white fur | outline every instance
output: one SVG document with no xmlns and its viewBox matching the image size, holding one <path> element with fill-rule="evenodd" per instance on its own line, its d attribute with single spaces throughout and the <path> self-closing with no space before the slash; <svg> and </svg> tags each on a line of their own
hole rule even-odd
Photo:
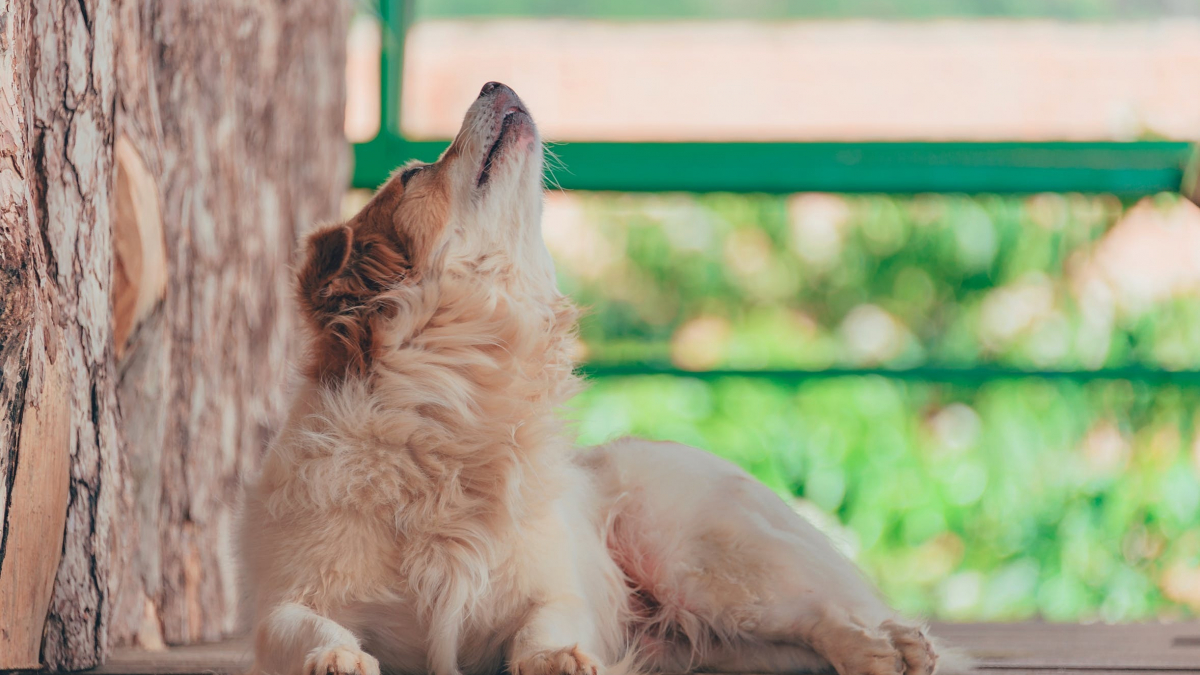
<svg viewBox="0 0 1200 675">
<path fill-rule="evenodd" d="M 920 628 L 901 622 L 845 560 L 812 527 L 743 471 L 707 453 L 680 445 L 627 440 L 577 453 L 556 411 L 578 389 L 570 357 L 576 313 L 555 288 L 553 267 L 540 236 L 541 145 L 531 121 L 516 126 L 482 189 L 476 185 L 484 155 L 495 140 L 506 105 L 520 105 L 512 91 L 502 88 L 478 99 L 437 175 L 448 201 L 444 226 L 425 267 L 380 295 L 393 308 L 368 374 L 335 381 L 308 378 L 297 393 L 287 425 L 268 451 L 261 476 L 247 488 L 241 527 L 241 549 L 256 621 L 255 672 L 282 675 L 409 673 L 550 675 L 651 670 L 796 671 L 834 667 L 842 675 L 927 675 L 936 660 Z"/>
</svg>

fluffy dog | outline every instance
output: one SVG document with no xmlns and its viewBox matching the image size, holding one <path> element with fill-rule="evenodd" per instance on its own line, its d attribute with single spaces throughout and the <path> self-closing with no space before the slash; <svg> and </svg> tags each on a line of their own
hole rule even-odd
<svg viewBox="0 0 1200 675">
<path fill-rule="evenodd" d="M 376 675 L 383 672 L 443 675 L 563 675 L 701 669 L 737 672 L 836 670 L 840 675 L 932 675 L 938 658 L 920 627 L 899 619 L 818 532 L 767 489 L 736 467 L 702 451 L 674 444 L 625 440 L 578 453 L 557 411 L 579 388 L 571 356 L 577 312 L 556 287 L 553 265 L 541 238 L 542 147 L 535 124 L 517 94 L 502 84 L 488 83 L 468 111 L 458 136 L 437 163 L 407 165 L 349 222 L 318 230 L 307 239 L 307 259 L 298 273 L 298 297 L 311 337 L 303 379 L 284 428 L 267 453 L 261 474 L 247 490 L 241 525 L 241 550 L 255 617 L 255 672 L 276 675 Z"/>
</svg>

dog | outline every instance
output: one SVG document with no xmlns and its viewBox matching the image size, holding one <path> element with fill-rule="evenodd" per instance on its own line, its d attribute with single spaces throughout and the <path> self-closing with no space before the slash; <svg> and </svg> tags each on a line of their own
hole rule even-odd
<svg viewBox="0 0 1200 675">
<path fill-rule="evenodd" d="M 353 219 L 311 233 L 297 276 L 298 303 L 310 340 L 288 419 L 247 489 L 240 518 L 240 551 L 254 617 L 254 673 L 266 675 L 376 675 L 386 673 L 449 675 L 614 675 L 658 671 L 788 672 L 834 670 L 840 675 L 933 675 L 939 657 L 921 625 L 901 619 L 817 530 L 741 469 L 703 451 L 677 444 L 628 439 L 577 452 L 558 410 L 580 387 L 572 357 L 578 311 L 557 289 L 553 264 L 541 237 L 543 147 L 532 117 L 513 89 L 493 81 L 483 87 L 451 145 L 436 163 L 405 165 Z"/>
</svg>

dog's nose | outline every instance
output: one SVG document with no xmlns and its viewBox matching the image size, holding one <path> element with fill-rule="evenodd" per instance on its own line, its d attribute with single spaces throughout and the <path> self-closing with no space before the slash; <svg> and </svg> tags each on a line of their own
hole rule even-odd
<svg viewBox="0 0 1200 675">
<path fill-rule="evenodd" d="M 491 81 L 485 84 L 482 88 L 479 96 L 482 97 L 490 94 L 498 88 L 509 89 L 507 86 L 499 82 Z"/>
</svg>

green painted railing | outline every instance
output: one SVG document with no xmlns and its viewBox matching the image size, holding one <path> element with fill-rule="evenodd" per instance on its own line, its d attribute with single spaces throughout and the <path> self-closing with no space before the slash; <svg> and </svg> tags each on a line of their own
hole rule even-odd
<svg viewBox="0 0 1200 675">
<path fill-rule="evenodd" d="M 566 189 L 613 191 L 759 192 L 778 193 L 813 191 L 856 193 L 1021 193 L 1054 192 L 1110 193 L 1127 198 L 1181 189 L 1192 149 L 1186 142 L 1141 141 L 1135 142 L 685 142 L 672 143 L 572 142 L 553 146 L 564 168 L 555 172 L 551 183 Z M 381 126 L 377 138 L 355 146 L 354 186 L 364 188 L 377 188 L 397 166 L 410 159 L 435 160 L 449 142 L 406 140 L 399 125 L 405 36 L 412 19 L 412 4 L 405 0 L 381 0 L 380 11 L 383 30 L 381 69 Z"/>
<path fill-rule="evenodd" d="M 1119 142 L 929 143 L 907 142 L 735 143 L 703 142 L 654 143 L 580 142 L 555 145 L 553 150 L 565 167 L 548 179 L 563 189 L 634 192 L 760 192 L 767 193 L 822 192 L 859 193 L 1021 193 L 1056 192 L 1111 193 L 1128 199 L 1180 188 L 1191 146 L 1180 142 Z M 355 186 L 378 187 L 396 166 L 410 158 L 434 161 L 449 142 L 383 138 L 356 146 Z"/>
<path fill-rule="evenodd" d="M 989 193 L 1016 194 L 1046 192 L 1110 193 L 1129 199 L 1157 193 L 1181 191 L 1195 199 L 1200 160 L 1188 142 L 1140 141 L 1136 142 L 881 142 L 807 143 L 717 142 L 647 143 L 584 142 L 555 144 L 554 151 L 563 166 L 548 177 L 548 183 L 565 189 L 637 192 L 752 192 L 783 193 L 811 191 L 850 193 Z M 1077 371 L 1034 371 L 989 367 L 954 368 L 774 370 L 692 372 L 654 364 L 592 365 L 580 369 L 591 377 L 666 375 L 706 379 L 741 377 L 787 382 L 846 376 L 878 376 L 904 380 L 975 384 L 996 379 L 1035 378 L 1081 381 L 1112 380 L 1200 386 L 1200 371 L 1169 371 L 1138 367 Z M 374 140 L 354 145 L 354 187 L 377 188 L 399 166 L 411 159 L 436 160 L 449 141 L 405 139 L 399 124 L 405 37 L 413 17 L 410 0 L 380 0 L 382 30 L 380 132 Z"/>
</svg>

